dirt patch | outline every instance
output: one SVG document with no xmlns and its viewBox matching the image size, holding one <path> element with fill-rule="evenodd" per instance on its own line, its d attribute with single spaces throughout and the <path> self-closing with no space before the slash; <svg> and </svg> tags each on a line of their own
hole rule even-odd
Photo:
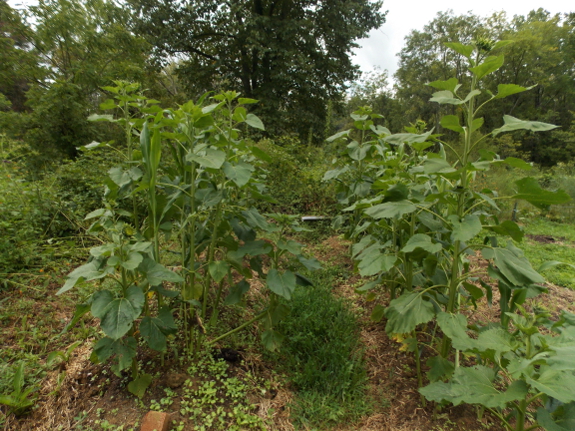
<svg viewBox="0 0 575 431">
<path fill-rule="evenodd" d="M 547 244 L 556 243 L 561 244 L 568 240 L 564 237 L 562 237 L 556 238 L 552 236 L 542 235 L 538 235 L 526 234 L 526 237 L 530 239 L 543 244 Z"/>
</svg>

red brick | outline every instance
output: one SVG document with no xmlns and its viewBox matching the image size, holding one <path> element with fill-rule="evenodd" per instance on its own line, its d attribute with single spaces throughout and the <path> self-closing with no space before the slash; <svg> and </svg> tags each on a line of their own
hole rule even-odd
<svg viewBox="0 0 575 431">
<path fill-rule="evenodd" d="M 140 431 L 169 431 L 169 416 L 167 413 L 154 411 L 150 411 L 144 416 Z"/>
</svg>

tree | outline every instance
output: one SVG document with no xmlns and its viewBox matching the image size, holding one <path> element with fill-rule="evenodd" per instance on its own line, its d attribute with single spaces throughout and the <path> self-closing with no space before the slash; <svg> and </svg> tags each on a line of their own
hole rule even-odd
<svg viewBox="0 0 575 431">
<path fill-rule="evenodd" d="M 25 93 L 28 89 L 31 81 L 41 74 L 36 56 L 29 51 L 28 39 L 31 34 L 31 29 L 24 24 L 17 13 L 4 0 L 0 0 L 0 94 L 5 101 L 4 109 L 9 108 L 17 112 L 25 111 Z"/>
<path fill-rule="evenodd" d="M 31 80 L 29 74 L 21 73 L 18 79 L 24 79 L 28 83 L 25 102 L 30 113 L 20 134 L 31 146 L 40 151 L 42 158 L 76 157 L 77 148 L 95 139 L 97 130 L 109 126 L 92 124 L 87 121 L 88 114 L 97 109 L 104 93 L 101 87 L 112 84 L 113 80 L 123 79 L 144 82 L 149 81 L 152 74 L 147 64 L 150 47 L 145 40 L 132 34 L 127 28 L 130 13 L 109 0 L 40 0 L 37 5 L 29 7 L 24 14 L 33 24 L 31 29 L 20 32 L 19 43 L 26 48 L 18 51 L 19 56 L 33 56 L 36 68 L 43 71 Z"/>
<path fill-rule="evenodd" d="M 502 115 L 509 115 L 552 123 L 569 128 L 575 108 L 575 43 L 573 15 L 552 15 L 542 9 L 530 12 L 527 16 L 516 16 L 510 21 L 504 13 L 495 14 L 488 18 L 482 18 L 471 14 L 456 16 L 451 12 L 441 13 L 421 32 L 415 31 L 408 37 L 406 47 L 400 52 L 400 67 L 395 76 L 397 81 L 396 93 L 404 108 L 407 121 L 414 121 L 418 116 L 435 127 L 440 133 L 452 133 L 441 129 L 439 122 L 440 116 L 446 114 L 458 115 L 458 109 L 451 106 L 431 106 L 427 102 L 434 91 L 427 83 L 453 76 L 460 78 L 464 63 L 461 55 L 449 52 L 444 43 L 455 42 L 467 44 L 474 41 L 489 49 L 489 40 L 509 40 L 513 42 L 489 54 L 496 55 L 505 54 L 505 65 L 484 81 L 482 89 L 497 93 L 497 82 L 506 82 L 525 87 L 533 87 L 531 91 L 515 94 L 482 110 L 486 128 L 500 128 Z M 560 135 L 553 132 L 535 135 L 527 132 L 516 132 L 513 137 L 514 147 L 521 154 L 529 154 L 532 161 L 546 165 L 553 165 L 563 157 L 570 157 L 570 152 L 562 152 L 561 148 L 566 148 L 559 139 Z M 464 88 L 470 83 L 460 79 Z M 496 139 L 493 144 L 497 146 L 501 143 Z"/>
<path fill-rule="evenodd" d="M 269 130 L 278 133 L 296 131 L 306 137 L 310 127 L 317 126 L 314 132 L 322 134 L 328 100 L 341 97 L 346 84 L 357 76 L 358 67 L 353 65 L 350 57 L 357 40 L 368 35 L 369 30 L 379 27 L 385 20 L 385 13 L 380 12 L 382 3 L 368 0 L 232 0 L 225 2 L 214 0 L 191 0 L 186 2 L 147 0 L 130 0 L 138 16 L 137 32 L 147 36 L 154 45 L 157 58 L 161 62 L 178 55 L 183 61 L 178 71 L 192 92 L 199 94 L 218 87 L 231 88 L 241 92 L 244 97 L 256 98 L 262 102 L 256 108 Z"/>
</svg>

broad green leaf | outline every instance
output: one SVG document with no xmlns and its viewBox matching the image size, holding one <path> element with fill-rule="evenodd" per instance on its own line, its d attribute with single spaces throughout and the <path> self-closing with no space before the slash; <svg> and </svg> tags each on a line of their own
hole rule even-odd
<svg viewBox="0 0 575 431">
<path fill-rule="evenodd" d="M 419 390 L 429 400 L 438 402 L 447 401 L 455 405 L 458 405 L 463 402 L 471 404 L 480 404 L 490 408 L 504 408 L 508 402 L 510 402 L 522 399 L 527 395 L 528 391 L 527 387 L 524 381 L 520 380 L 513 382 L 504 393 L 494 386 L 493 382 L 496 376 L 495 370 L 484 366 L 477 366 L 472 368 L 460 367 L 455 370 L 453 377 L 449 383 L 435 382 Z"/>
<path fill-rule="evenodd" d="M 425 174 L 449 174 L 457 171 L 454 169 L 448 161 L 440 157 L 435 157 L 433 158 L 429 158 L 424 161 L 423 168 Z"/>
<path fill-rule="evenodd" d="M 204 149 L 205 155 L 190 153 L 186 154 L 186 161 L 192 161 L 198 163 L 201 167 L 208 168 L 217 169 L 221 168 L 224 163 L 226 158 L 226 154 L 222 151 L 210 148 Z"/>
<path fill-rule="evenodd" d="M 533 86 L 526 88 L 518 85 L 512 84 L 498 84 L 498 94 L 493 98 L 497 99 L 504 98 L 514 94 L 520 93 L 534 88 Z"/>
<path fill-rule="evenodd" d="M 302 250 L 302 245 L 296 241 L 292 240 L 287 240 L 281 239 L 276 243 L 277 247 L 281 250 L 285 250 L 292 254 L 297 255 L 301 254 Z"/>
<path fill-rule="evenodd" d="M 372 321 L 376 322 L 380 322 L 384 316 L 385 311 L 385 307 L 379 304 L 377 304 L 373 309 L 370 317 Z"/>
<path fill-rule="evenodd" d="M 228 273 L 230 267 L 228 263 L 224 261 L 213 261 L 209 263 L 208 271 L 213 280 L 217 283 L 221 282 Z"/>
<path fill-rule="evenodd" d="M 92 306 L 92 314 L 101 319 L 101 328 L 107 336 L 115 340 L 120 338 L 127 333 L 132 326 L 134 321 L 140 316 L 145 301 L 145 297 L 139 286 L 132 286 L 126 290 L 126 296 L 122 298 L 118 298 L 108 301 L 113 295 L 108 291 L 100 291 L 95 294 Z"/>
<path fill-rule="evenodd" d="M 88 117 L 88 121 L 95 122 L 99 122 L 103 121 L 110 122 L 116 122 L 116 121 L 113 116 L 114 115 L 106 114 L 102 115 L 98 114 L 93 114 Z"/>
<path fill-rule="evenodd" d="M 271 329 L 269 329 L 262 333 L 262 342 L 265 348 L 270 351 L 275 351 L 279 349 L 284 340 L 284 336 L 280 333 Z"/>
<path fill-rule="evenodd" d="M 131 252 L 125 261 L 120 261 L 120 265 L 126 269 L 129 270 L 135 270 L 140 264 L 143 260 L 143 256 L 140 253 L 136 252 Z"/>
<path fill-rule="evenodd" d="M 166 337 L 162 331 L 163 323 L 160 319 L 153 317 L 145 316 L 140 323 L 139 327 L 140 333 L 144 339 L 151 349 L 162 352 L 166 350 L 167 342 Z"/>
<path fill-rule="evenodd" d="M 440 80 L 431 82 L 426 85 L 428 85 L 439 90 L 446 90 L 455 93 L 457 89 L 459 81 L 455 78 L 451 78 L 445 81 Z"/>
<path fill-rule="evenodd" d="M 568 263 L 557 261 L 546 261 L 538 268 L 537 272 L 542 272 L 555 267 L 557 266 L 566 265 L 571 267 L 575 270 L 575 265 L 573 265 Z"/>
<path fill-rule="evenodd" d="M 428 358 L 426 365 L 431 369 L 426 373 L 428 378 L 431 383 L 451 377 L 455 369 L 454 364 L 450 361 L 440 356 L 436 356 Z"/>
<path fill-rule="evenodd" d="M 322 179 L 322 181 L 327 181 L 338 177 L 343 173 L 349 171 L 349 166 L 347 165 L 343 167 L 327 171 L 324 175 Z"/>
<path fill-rule="evenodd" d="M 269 243 L 263 240 L 257 240 L 255 241 L 250 241 L 239 247 L 237 251 L 233 252 L 229 252 L 234 256 L 242 258 L 244 255 L 255 256 L 266 254 L 273 250 L 273 246 Z"/>
<path fill-rule="evenodd" d="M 305 256 L 301 255 L 297 255 L 296 257 L 301 264 L 305 266 L 308 270 L 313 271 L 321 269 L 321 265 L 320 261 L 315 258 L 306 258 Z"/>
<path fill-rule="evenodd" d="M 250 288 L 250 284 L 245 280 L 241 280 L 240 282 L 235 285 L 231 287 L 228 295 L 224 301 L 224 305 L 234 305 L 240 303 L 243 296 Z"/>
<path fill-rule="evenodd" d="M 99 105 L 100 109 L 103 110 L 115 109 L 116 108 L 116 104 L 114 100 L 112 99 L 107 99 Z"/>
<path fill-rule="evenodd" d="M 523 199 L 539 208 L 544 209 L 551 205 L 559 205 L 570 201 L 571 197 L 563 190 L 559 190 L 555 192 L 552 192 L 542 189 L 537 181 L 533 178 L 529 177 L 525 177 L 515 182 L 518 188 L 518 193 L 512 197 L 515 199 Z"/>
<path fill-rule="evenodd" d="M 343 137 L 347 137 L 351 131 L 352 130 L 347 130 L 345 131 L 339 132 L 333 135 L 326 139 L 326 142 L 330 143 L 338 139 Z"/>
<path fill-rule="evenodd" d="M 459 99 L 454 97 L 454 94 L 450 91 L 445 90 L 443 91 L 435 92 L 430 99 L 431 102 L 436 102 L 440 104 L 460 105 L 464 103 L 463 101 Z"/>
<path fill-rule="evenodd" d="M 531 378 L 528 376 L 525 377 L 528 384 L 532 385 L 540 391 L 564 403 L 575 401 L 575 391 L 572 389 L 575 388 L 575 376 L 572 370 L 557 370 L 550 368 L 546 368 L 537 379 Z"/>
<path fill-rule="evenodd" d="M 533 165 L 524 161 L 524 160 L 518 158 L 512 157 L 507 157 L 507 158 L 503 160 L 498 161 L 500 160 L 495 161 L 492 163 L 493 165 L 506 164 L 513 167 L 528 171 L 532 169 L 533 169 Z"/>
<path fill-rule="evenodd" d="M 532 268 L 528 260 L 516 250 L 513 250 L 509 248 L 493 248 L 493 259 L 499 271 L 515 286 L 526 286 L 538 283 L 544 283 L 545 279 Z"/>
<path fill-rule="evenodd" d="M 233 116 L 233 120 L 239 123 L 243 122 L 246 120 L 247 112 L 245 108 L 240 106 L 237 106 L 234 110 Z"/>
<path fill-rule="evenodd" d="M 88 263 L 77 268 L 68 275 L 66 281 L 64 285 L 57 293 L 57 296 L 71 289 L 78 283 L 84 281 L 88 281 L 103 278 L 113 270 L 113 268 L 107 268 L 103 270 L 99 270 L 97 261 L 93 261 Z"/>
<path fill-rule="evenodd" d="M 476 89 L 468 93 L 468 94 L 464 100 L 462 101 L 465 103 L 472 99 L 474 97 L 482 93 L 481 92 L 481 91 Z"/>
<path fill-rule="evenodd" d="M 176 327 L 169 307 L 163 307 L 160 311 L 158 317 L 145 316 L 140 323 L 139 328 L 141 335 L 151 348 L 157 351 L 165 351 L 167 344 L 166 339 L 166 335 L 175 333 L 177 329 Z"/>
<path fill-rule="evenodd" d="M 145 274 L 148 281 L 151 286 L 159 285 L 162 281 L 174 282 L 175 283 L 183 281 L 183 278 L 178 274 L 174 272 L 169 270 L 162 265 L 149 258 L 145 258 L 143 262 L 140 264 L 139 269 L 141 272 Z"/>
<path fill-rule="evenodd" d="M 518 346 L 512 335 L 503 328 L 494 328 L 480 333 L 476 342 L 476 348 L 481 351 L 493 350 L 498 355 L 515 350 Z"/>
<path fill-rule="evenodd" d="M 547 363 L 552 369 L 557 370 L 573 370 L 575 367 L 574 361 L 575 355 L 575 342 L 572 342 L 567 345 L 563 346 L 552 346 L 551 348 L 555 351 L 555 355 L 552 356 L 547 359 Z"/>
<path fill-rule="evenodd" d="M 255 99 L 249 98 L 238 98 L 238 103 L 242 105 L 251 104 L 255 104 L 259 102 L 260 101 Z"/>
<path fill-rule="evenodd" d="M 108 337 L 106 337 L 99 340 L 94 346 L 93 350 L 99 362 L 103 362 L 110 358 L 112 355 L 116 355 L 118 365 L 116 369 L 120 371 L 127 368 L 131 365 L 132 359 L 137 355 L 137 342 L 132 336 L 125 339 L 114 340 Z"/>
<path fill-rule="evenodd" d="M 484 124 L 484 120 L 482 117 L 480 118 L 473 119 L 471 132 L 473 132 L 479 129 Z"/>
<path fill-rule="evenodd" d="M 252 165 L 242 161 L 241 161 L 234 165 L 226 161 L 223 165 L 223 169 L 228 179 L 232 180 L 238 187 L 242 187 L 248 183 L 251 177 L 252 173 L 255 169 Z"/>
<path fill-rule="evenodd" d="M 357 259 L 359 260 L 358 269 L 360 274 L 364 277 L 375 275 L 381 272 L 388 272 L 393 266 L 397 258 L 393 255 L 386 255 L 381 252 L 378 245 L 374 244 L 359 255 Z"/>
<path fill-rule="evenodd" d="M 431 239 L 428 235 L 424 234 L 414 234 L 408 241 L 401 251 L 404 253 L 409 253 L 414 251 L 415 249 L 420 248 L 431 253 L 436 253 L 442 250 L 442 245 L 439 243 L 433 243 Z"/>
<path fill-rule="evenodd" d="M 501 127 L 492 131 L 494 137 L 501 133 L 506 132 L 518 130 L 527 130 L 535 132 L 548 131 L 560 127 L 555 125 L 547 123 L 532 121 L 524 121 L 508 115 L 504 115 L 504 125 Z"/>
<path fill-rule="evenodd" d="M 474 48 L 472 45 L 465 45 L 460 43 L 454 42 L 448 42 L 444 43 L 444 45 L 449 48 L 453 50 L 467 58 L 470 59 L 472 54 L 473 54 Z"/>
<path fill-rule="evenodd" d="M 369 216 L 377 220 L 384 218 L 399 218 L 405 214 L 413 213 L 417 208 L 414 204 L 407 200 L 402 201 L 392 202 L 388 202 L 381 204 L 376 205 L 365 210 L 364 213 Z"/>
<path fill-rule="evenodd" d="M 66 326 L 62 331 L 61 334 L 62 334 L 66 333 L 69 329 L 75 326 L 76 324 L 86 313 L 90 311 L 91 307 L 91 305 L 86 303 L 79 303 L 81 304 L 76 304 L 76 307 L 75 312 L 71 321 Z"/>
<path fill-rule="evenodd" d="M 245 122 L 250 126 L 257 129 L 264 131 L 265 129 L 264 125 L 260 118 L 253 114 L 247 114 L 247 116 Z"/>
<path fill-rule="evenodd" d="M 242 215 L 245 217 L 246 221 L 250 227 L 264 230 L 268 230 L 270 226 L 264 217 L 258 212 L 256 208 L 252 207 L 247 210 L 242 211 Z"/>
<path fill-rule="evenodd" d="M 409 197 L 409 190 L 406 185 L 402 183 L 398 183 L 384 191 L 383 195 L 385 196 L 383 202 L 393 202 L 405 200 Z"/>
<path fill-rule="evenodd" d="M 110 216 L 113 214 L 110 211 L 103 208 L 100 209 L 98 209 L 91 212 L 87 215 L 85 216 L 84 220 L 88 220 L 94 218 L 100 217 L 106 214 Z"/>
<path fill-rule="evenodd" d="M 541 407 L 537 409 L 537 422 L 547 431 L 571 431 L 575 430 L 575 402 L 571 402 L 560 406 L 553 412 L 554 419 L 551 415 L 545 408 Z"/>
<path fill-rule="evenodd" d="M 472 73 L 476 75 L 477 79 L 479 80 L 485 76 L 499 69 L 503 65 L 504 61 L 504 55 L 498 56 L 490 56 L 485 59 L 482 63 L 475 67 L 469 69 Z"/>
<path fill-rule="evenodd" d="M 138 378 L 128 383 L 128 390 L 134 395 L 141 399 L 144 395 L 147 389 L 150 385 L 152 381 L 152 376 L 149 374 L 141 374 Z"/>
<path fill-rule="evenodd" d="M 447 129 L 454 131 L 458 133 L 463 133 L 464 131 L 463 126 L 462 128 L 459 121 L 459 117 L 454 115 L 446 115 L 442 117 L 440 122 L 441 126 Z"/>
<path fill-rule="evenodd" d="M 523 239 L 524 233 L 520 227 L 514 222 L 509 220 L 507 220 L 498 225 L 490 226 L 485 226 L 485 228 L 490 230 L 500 235 L 505 235 L 510 236 L 514 240 L 519 242 Z"/>
<path fill-rule="evenodd" d="M 500 40 L 495 43 L 492 49 L 494 50 L 499 49 L 513 43 L 513 41 L 511 40 Z"/>
<path fill-rule="evenodd" d="M 271 163 L 273 160 L 271 156 L 263 150 L 255 146 L 251 146 L 250 149 L 254 156 L 263 161 L 267 163 Z"/>
<path fill-rule="evenodd" d="M 474 340 L 469 337 L 466 332 L 467 326 L 467 319 L 461 314 L 453 314 L 441 312 L 437 316 L 437 322 L 444 334 L 451 339 L 453 347 L 458 350 L 465 351 L 472 350 L 475 345 Z"/>
<path fill-rule="evenodd" d="M 453 241 L 459 241 L 466 242 L 470 240 L 480 233 L 482 229 L 482 224 L 478 216 L 474 215 L 466 215 L 462 222 L 453 221 L 453 229 L 451 237 Z"/>
<path fill-rule="evenodd" d="M 382 140 L 387 143 L 394 145 L 399 145 L 403 143 L 406 143 L 410 145 L 417 143 L 422 143 L 427 141 L 431 135 L 431 131 L 426 133 L 421 134 L 405 133 L 401 133 L 390 135 Z"/>
<path fill-rule="evenodd" d="M 385 315 L 388 319 L 385 330 L 389 334 L 393 334 L 397 333 L 402 334 L 411 333 L 419 324 L 426 323 L 433 319 L 435 314 L 433 304 L 423 298 L 420 292 L 415 291 L 406 293 L 397 298 L 392 300 L 388 307 L 385 311 Z"/>
<path fill-rule="evenodd" d="M 289 300 L 296 287 L 296 279 L 295 274 L 290 271 L 286 271 L 282 274 L 274 268 L 269 270 L 266 279 L 266 283 L 269 289 L 273 292 Z"/>
</svg>

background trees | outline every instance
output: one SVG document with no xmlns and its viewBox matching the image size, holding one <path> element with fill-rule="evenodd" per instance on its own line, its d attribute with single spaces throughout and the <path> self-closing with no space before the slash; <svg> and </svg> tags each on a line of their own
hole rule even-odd
<svg viewBox="0 0 575 431">
<path fill-rule="evenodd" d="M 531 91 L 515 95 L 488 109 L 484 114 L 487 127 L 499 127 L 502 115 L 510 115 L 553 123 L 567 129 L 573 120 L 573 112 L 575 108 L 574 37 L 574 14 L 552 15 L 542 9 L 530 12 L 527 16 L 516 16 L 509 20 L 503 13 L 484 18 L 471 14 L 456 16 L 451 12 L 441 13 L 425 27 L 423 32 L 413 31 L 407 39 L 405 48 L 400 52 L 400 67 L 396 74 L 396 95 L 403 107 L 408 122 L 420 118 L 442 131 L 438 121 L 441 114 L 457 114 L 457 108 L 434 106 L 427 103 L 434 90 L 425 84 L 437 80 L 443 80 L 452 75 L 460 77 L 462 70 L 462 55 L 448 52 L 445 42 L 455 42 L 468 43 L 472 40 L 491 39 L 509 40 L 513 42 L 493 54 L 505 54 L 506 64 L 484 84 L 486 89 L 496 92 L 496 82 L 507 82 L 526 87 L 535 86 Z M 494 145 L 504 152 L 511 151 L 544 165 L 552 165 L 566 158 L 571 159 L 575 154 L 571 145 L 564 141 L 561 134 L 556 132 L 536 135 L 525 132 L 518 132 L 512 136 L 495 141 Z"/>
<path fill-rule="evenodd" d="M 319 140 L 323 131 L 328 100 L 341 98 L 347 83 L 357 78 L 358 68 L 352 64 L 350 56 L 357 40 L 366 36 L 371 29 L 379 27 L 385 21 L 385 13 L 379 12 L 383 2 L 371 2 L 367 0 L 235 0 L 228 2 L 213 0 L 194 0 L 183 3 L 148 0 L 131 0 L 138 17 L 137 29 L 154 45 L 157 60 L 164 62 L 175 55 L 182 59 L 178 71 L 193 95 L 221 87 L 237 89 L 246 97 L 252 97 L 262 101 L 256 109 L 269 130 L 275 133 L 296 132 L 306 137 L 311 127 Z"/>
</svg>

